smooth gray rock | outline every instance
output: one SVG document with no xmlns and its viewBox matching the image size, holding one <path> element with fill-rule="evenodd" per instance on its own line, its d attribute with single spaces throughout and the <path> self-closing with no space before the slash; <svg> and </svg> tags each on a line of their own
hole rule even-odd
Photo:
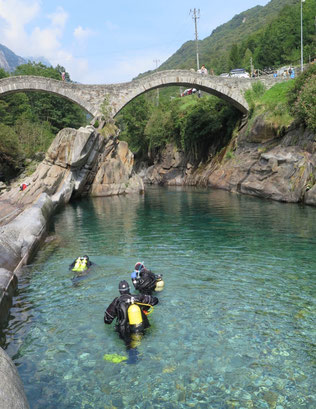
<svg viewBox="0 0 316 409">
<path fill-rule="evenodd" d="M 22 383 L 15 366 L 12 361 L 4 351 L 0 347 L 0 409 L 30 409 L 29 405 L 27 401 Z"/>
<path fill-rule="evenodd" d="M 9 310 L 12 304 L 12 299 L 15 290 L 17 286 L 17 279 L 16 275 L 12 272 L 3 268 L 0 268 L 0 307 L 1 305 L 0 312 L 0 323 L 5 322 L 7 318 Z"/>
<path fill-rule="evenodd" d="M 1 227 L 0 232 L 0 262 L 1 267 L 14 271 L 19 263 L 26 264 L 28 260 L 32 257 L 34 251 L 40 243 L 46 231 L 47 222 L 48 222 L 53 211 L 53 204 L 51 198 L 44 192 L 33 205 L 25 210 L 10 223 Z"/>
</svg>

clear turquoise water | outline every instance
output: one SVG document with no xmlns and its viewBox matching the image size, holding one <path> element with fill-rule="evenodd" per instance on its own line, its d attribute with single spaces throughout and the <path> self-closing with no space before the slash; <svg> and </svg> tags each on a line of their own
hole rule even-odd
<svg viewBox="0 0 316 409">
<path fill-rule="evenodd" d="M 54 218 L 50 233 L 53 238 L 38 254 L 33 264 L 24 272 L 8 326 L 3 330 L 2 343 L 18 367 L 32 409 L 196 408 L 215 409 L 316 409 L 316 302 L 316 208 L 258 200 L 221 191 L 169 188 L 149 188 L 145 195 L 81 200 L 65 207 Z M 140 259 L 155 272 L 164 274 L 165 288 L 159 295 L 160 302 L 150 317 L 151 326 L 138 347 L 139 359 L 135 365 L 111 363 L 103 359 L 104 354 L 126 355 L 125 346 L 114 331 L 114 325 L 105 326 L 103 322 L 104 310 L 117 294 L 118 281 L 129 278 L 134 265 Z M 75 257 L 87 253 L 97 265 L 88 276 L 74 285 L 67 267 Z"/>
</svg>

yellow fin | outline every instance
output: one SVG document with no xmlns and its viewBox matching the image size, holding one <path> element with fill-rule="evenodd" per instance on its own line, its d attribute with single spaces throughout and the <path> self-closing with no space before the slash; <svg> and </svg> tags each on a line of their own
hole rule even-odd
<svg viewBox="0 0 316 409">
<path fill-rule="evenodd" d="M 104 360 L 115 363 L 119 363 L 124 361 L 128 359 L 126 356 L 121 356 L 117 354 L 105 354 L 103 357 Z"/>
</svg>

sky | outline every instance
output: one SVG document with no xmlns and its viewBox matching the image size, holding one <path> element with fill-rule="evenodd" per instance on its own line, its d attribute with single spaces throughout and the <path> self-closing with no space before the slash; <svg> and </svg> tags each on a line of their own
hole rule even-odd
<svg viewBox="0 0 316 409">
<path fill-rule="evenodd" d="M 223 1 L 207 0 L 110 0 L 0 0 L 0 44 L 4 45 L 21 57 L 45 57 L 54 67 L 58 64 L 65 67 L 72 80 L 86 84 L 110 84 L 130 81 L 140 73 L 154 69 L 165 61 L 187 41 L 196 39 L 193 15 L 189 10 L 200 10 L 197 26 L 199 40 L 209 36 L 216 27 L 227 22 L 236 15 L 258 5 L 265 6 L 270 0 L 227 0 Z"/>
</svg>

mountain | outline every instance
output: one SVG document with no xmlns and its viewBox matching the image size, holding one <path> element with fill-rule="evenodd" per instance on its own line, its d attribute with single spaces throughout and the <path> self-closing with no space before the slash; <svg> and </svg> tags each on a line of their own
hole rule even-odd
<svg viewBox="0 0 316 409">
<path fill-rule="evenodd" d="M 1 44 L 0 45 L 0 68 L 2 68 L 6 71 L 13 72 L 18 65 L 25 64 L 27 61 L 23 58 L 19 56 L 18 56 L 8 48 Z"/>
<path fill-rule="evenodd" d="M 24 58 L 17 55 L 12 51 L 4 45 L 0 44 L 0 68 L 2 68 L 6 71 L 9 72 L 13 72 L 17 67 L 18 66 L 22 64 L 26 64 L 29 62 L 41 63 L 48 67 L 52 66 L 50 62 L 44 57 L 26 57 Z"/>
<path fill-rule="evenodd" d="M 26 57 L 24 58 L 28 61 L 26 62 L 31 62 L 40 63 L 48 67 L 51 67 L 52 65 L 45 57 L 41 56 L 39 57 Z"/>
</svg>

